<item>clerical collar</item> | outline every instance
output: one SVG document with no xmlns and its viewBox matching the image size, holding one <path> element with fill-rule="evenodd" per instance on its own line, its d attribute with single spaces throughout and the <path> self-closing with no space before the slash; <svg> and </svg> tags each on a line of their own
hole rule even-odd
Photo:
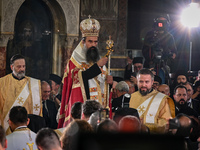
<svg viewBox="0 0 200 150">
<path fill-rule="evenodd" d="M 187 103 L 191 103 L 192 102 L 191 97 L 187 102 Z"/>
<path fill-rule="evenodd" d="M 21 131 L 28 130 L 27 126 L 21 126 L 17 127 L 14 131 L 14 132 L 17 131 Z"/>
<path fill-rule="evenodd" d="M 12 72 L 13 79 L 14 78 L 17 80 L 21 80 L 25 78 L 25 77 L 20 78 L 22 79 L 17 78 Z"/>
<path fill-rule="evenodd" d="M 31 136 L 31 130 L 26 126 L 21 126 L 17 127 L 14 131 L 14 132 L 17 131 L 28 131 L 29 140 L 32 141 L 33 140 Z"/>
</svg>

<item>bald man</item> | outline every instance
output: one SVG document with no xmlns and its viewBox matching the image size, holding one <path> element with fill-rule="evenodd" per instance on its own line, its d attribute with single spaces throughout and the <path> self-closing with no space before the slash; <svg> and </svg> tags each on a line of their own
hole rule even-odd
<svg viewBox="0 0 200 150">
<path fill-rule="evenodd" d="M 166 95 L 170 96 L 170 89 L 168 85 L 167 84 L 163 84 L 159 86 L 157 90 L 162 93 Z"/>
<path fill-rule="evenodd" d="M 141 132 L 141 124 L 140 120 L 136 117 L 134 116 L 128 115 L 124 117 L 119 121 L 119 131 L 122 132 L 129 132 L 136 133 Z"/>
</svg>

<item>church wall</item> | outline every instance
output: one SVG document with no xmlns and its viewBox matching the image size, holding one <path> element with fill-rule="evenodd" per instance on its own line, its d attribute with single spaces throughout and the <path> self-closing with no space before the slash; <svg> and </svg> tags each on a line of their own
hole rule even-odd
<svg viewBox="0 0 200 150">
<path fill-rule="evenodd" d="M 56 73 L 60 75 L 64 74 L 63 73 L 62 71 L 66 63 L 65 63 L 69 56 L 70 55 L 66 55 L 67 51 L 72 51 L 71 49 L 75 40 L 77 40 L 77 38 L 79 34 L 79 22 L 80 4 L 80 0 L 58 0 L 57 2 L 61 6 L 57 7 L 54 5 L 56 1 L 54 0 L 45 1 L 47 0 L 40 0 L 44 2 L 45 2 L 52 12 L 54 24 L 53 51 L 53 62 L 52 73 Z M 2 0 L 2 12 L 0 16 L 1 31 L 0 38 L 0 64 L 2 64 L 0 68 L 0 73 L 1 71 L 0 77 L 4 75 L 5 75 L 6 57 L 6 47 L 9 39 L 12 39 L 14 34 L 14 27 L 16 15 L 21 5 L 23 4 L 24 0 Z M 64 13 L 64 17 L 63 17 L 57 12 L 62 12 Z M 61 56 L 65 53 L 65 57 Z M 63 10 L 58 10 L 58 9 L 62 9 Z M 61 26 L 65 25 L 65 27 Z"/>
<path fill-rule="evenodd" d="M 127 34 L 127 0 L 92 0 L 52 0 L 47 1 L 45 0 L 40 0 L 45 2 L 52 12 L 54 25 L 53 48 L 53 62 L 52 73 L 56 73 L 62 76 L 68 59 L 69 59 L 73 50 L 78 43 L 81 39 L 81 36 L 79 28 L 79 23 L 90 15 L 99 21 L 101 25 L 100 35 L 99 42 L 99 47 L 101 55 L 104 56 L 106 53 L 105 46 L 106 48 L 106 40 L 108 40 L 108 36 L 111 35 L 112 39 L 115 43 L 114 48 L 115 52 L 111 56 L 111 69 L 113 73 L 122 76 L 125 64 L 126 53 L 125 52 L 126 48 Z M 0 70 L 1 74 L 3 72 L 0 76 L 6 75 L 4 70 L 6 59 L 6 48 L 9 37 L 12 39 L 14 34 L 14 28 L 15 18 L 18 11 L 24 0 L 2 0 L 2 15 L 0 15 L 1 20 L 1 24 L 0 47 L 0 64 L 2 64 Z M 58 7 L 54 6 L 56 1 L 60 6 Z M 63 17 L 60 17 L 59 11 L 63 13 Z M 116 63 L 120 65 L 115 66 Z"/>
<path fill-rule="evenodd" d="M 126 63 L 125 58 L 126 60 L 126 56 L 125 50 L 126 52 L 127 30 L 127 0 L 91 0 L 81 0 L 81 20 L 88 18 L 88 15 L 91 15 L 91 18 L 93 18 L 97 19 L 100 23 L 101 27 L 99 35 L 99 42 L 98 46 L 100 51 L 100 53 L 103 57 L 106 53 L 106 42 L 108 39 L 109 35 L 111 35 L 114 42 L 114 51 L 111 56 L 111 69 L 112 75 L 116 76 L 120 76 L 123 77 L 123 74 Z"/>
</svg>

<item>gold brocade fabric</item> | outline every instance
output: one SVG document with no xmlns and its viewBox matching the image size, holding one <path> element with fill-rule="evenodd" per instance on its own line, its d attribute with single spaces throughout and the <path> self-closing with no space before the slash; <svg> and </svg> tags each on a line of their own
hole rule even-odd
<svg viewBox="0 0 200 150">
<path fill-rule="evenodd" d="M 147 127 L 149 127 L 150 131 L 150 132 L 157 133 L 163 133 L 164 131 L 165 125 L 167 122 L 167 118 L 168 120 L 171 116 L 171 113 L 170 108 L 168 102 L 168 98 L 167 96 L 160 100 L 163 102 L 161 102 L 157 112 L 155 116 L 155 120 L 157 120 L 154 124 L 150 124 L 145 122 L 145 119 L 147 114 L 147 110 L 149 109 L 151 102 L 151 100 L 149 103 L 147 107 L 148 108 L 140 108 L 139 106 L 149 98 L 152 97 L 153 99 L 158 92 L 158 91 L 153 90 L 153 91 L 145 96 L 142 96 L 139 91 L 132 94 L 131 97 L 130 104 L 130 108 L 134 108 L 139 110 L 137 111 L 144 111 L 140 118 Z M 153 107 L 152 104 L 151 107 Z"/>
<path fill-rule="evenodd" d="M 27 83 L 28 82 L 30 82 L 30 78 L 29 77 L 25 77 L 25 78 L 21 80 L 16 80 L 18 79 L 13 78 L 12 74 L 9 74 L 4 77 L 0 78 L 0 114 L 1 114 L 0 117 L 1 124 L 4 128 L 5 125 L 4 125 L 5 121 L 6 123 L 8 122 L 4 120 L 7 114 L 8 114 L 16 99 L 19 95 Z M 26 100 L 18 98 L 17 100 L 18 101 L 17 104 L 25 103 L 23 105 L 27 110 L 28 114 L 32 114 L 33 112 L 33 107 L 32 98 L 30 90 L 31 87 L 28 87 L 29 91 L 29 94 Z M 8 134 L 8 131 L 7 132 Z"/>
</svg>

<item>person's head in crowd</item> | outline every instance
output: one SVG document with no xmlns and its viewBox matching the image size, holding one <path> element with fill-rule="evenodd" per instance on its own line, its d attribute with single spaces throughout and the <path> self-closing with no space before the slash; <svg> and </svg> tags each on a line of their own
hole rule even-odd
<svg viewBox="0 0 200 150">
<path fill-rule="evenodd" d="M 25 72 L 26 66 L 25 61 L 25 57 L 19 54 L 15 54 L 17 55 L 12 56 L 10 60 L 10 67 L 12 71 L 12 73 L 16 78 L 21 79 L 25 77 Z"/>
<path fill-rule="evenodd" d="M 62 78 L 59 76 L 55 74 L 50 74 L 49 77 L 49 81 L 51 88 L 51 90 L 56 92 L 57 95 L 59 88 L 61 84 Z"/>
<path fill-rule="evenodd" d="M 99 123 L 99 120 L 100 116 L 99 118 L 100 113 L 101 112 L 97 111 L 93 113 L 92 114 L 89 119 L 88 122 L 92 127 L 95 132 L 97 129 L 97 127 Z"/>
<path fill-rule="evenodd" d="M 152 87 L 154 80 L 154 76 L 152 72 L 148 69 L 144 69 L 146 68 L 142 69 L 138 72 L 137 77 L 137 81 L 138 89 L 141 95 L 144 96 L 151 92 L 152 91 Z"/>
<path fill-rule="evenodd" d="M 63 133 L 63 134 L 60 139 L 61 141 L 61 146 L 63 150 L 76 150 L 77 146 L 77 144 L 78 136 L 83 133 L 92 133 L 94 132 L 92 127 L 91 126 L 87 121 L 78 119 L 76 119 L 74 120 L 68 124 Z"/>
<path fill-rule="evenodd" d="M 175 101 L 175 105 L 180 108 L 183 108 L 187 106 L 187 102 L 186 104 L 187 100 L 187 88 L 183 85 L 179 85 L 175 87 L 174 91 L 174 95 L 173 96 Z"/>
<path fill-rule="evenodd" d="M 125 81 L 128 85 L 129 86 L 129 90 L 128 94 L 130 94 L 130 95 L 135 92 L 135 86 L 133 82 L 129 80 L 125 80 Z"/>
<path fill-rule="evenodd" d="M 9 126 L 12 132 L 18 127 L 21 126 L 27 126 L 30 120 L 28 117 L 27 111 L 25 107 L 21 106 L 15 106 L 13 107 L 12 107 L 9 113 L 9 121 L 8 119 Z"/>
<path fill-rule="evenodd" d="M 82 112 L 81 119 L 88 121 L 90 116 L 91 116 L 91 114 L 97 111 L 101 108 L 103 107 L 101 105 L 98 101 L 94 100 L 87 100 L 83 103 L 82 108 Z"/>
<path fill-rule="evenodd" d="M 119 97 L 129 92 L 129 88 L 128 84 L 124 81 L 121 81 L 116 85 L 115 89 L 117 97 Z"/>
<path fill-rule="evenodd" d="M 198 82 L 195 82 L 194 89 L 195 92 L 200 92 L 200 81 L 196 81 Z"/>
<path fill-rule="evenodd" d="M 122 132 L 131 133 L 129 132 L 133 133 L 137 133 L 141 131 L 141 124 L 140 120 L 136 117 L 135 116 L 127 115 L 128 116 L 124 116 L 119 122 L 119 131 Z"/>
<path fill-rule="evenodd" d="M 197 118 L 193 116 L 190 116 L 190 117 L 192 121 L 193 129 L 191 133 L 190 134 L 190 140 L 194 142 L 197 142 L 198 138 L 200 139 L 200 120 Z"/>
<path fill-rule="evenodd" d="M 199 81 L 200 79 L 200 69 L 198 72 L 198 76 L 196 77 L 196 81 Z"/>
<path fill-rule="evenodd" d="M 170 96 L 170 89 L 168 85 L 166 84 L 161 84 L 158 88 L 157 90 L 162 93 L 166 95 Z"/>
<path fill-rule="evenodd" d="M 115 88 L 118 83 L 118 82 L 123 81 L 123 78 L 122 77 L 118 77 L 114 76 L 113 79 L 113 87 L 114 85 L 113 89 L 112 98 L 117 98 L 118 96 L 117 97 L 117 93 L 115 89 Z"/>
<path fill-rule="evenodd" d="M 175 76 L 175 85 L 182 84 L 182 85 L 186 84 L 186 83 L 188 80 L 188 76 L 186 71 L 182 70 L 178 70 Z"/>
<path fill-rule="evenodd" d="M 152 84 L 153 89 L 157 90 L 160 85 L 162 84 L 162 80 L 159 76 L 155 75 L 154 74 L 154 79 L 153 86 Z"/>
<path fill-rule="evenodd" d="M 179 120 L 180 126 L 177 130 L 175 134 L 176 135 L 185 137 L 189 137 L 191 132 L 192 132 L 192 128 L 193 124 L 192 126 L 192 121 L 190 117 L 182 113 L 179 114 L 175 117 Z"/>
<path fill-rule="evenodd" d="M 118 125 L 120 120 L 120 119 L 124 117 L 125 116 L 129 115 L 136 116 L 139 120 L 139 115 L 137 109 L 131 108 L 118 108 L 115 112 L 114 117 L 113 115 L 113 119 Z"/>
<path fill-rule="evenodd" d="M 42 81 L 41 84 L 41 89 L 42 97 L 42 101 L 48 100 L 50 97 L 51 88 L 48 82 L 44 81 Z"/>
<path fill-rule="evenodd" d="M 142 69 L 143 69 L 143 57 L 134 57 L 133 60 L 133 62 L 132 62 L 134 66 L 134 72 L 138 73 L 137 72 Z"/>
<path fill-rule="evenodd" d="M 5 131 L 1 125 L 0 126 L 0 150 L 6 150 L 7 146 L 6 134 Z"/>
<path fill-rule="evenodd" d="M 82 105 L 84 103 L 78 102 L 77 102 L 73 104 L 71 108 L 71 117 L 74 119 L 81 119 Z"/>
<path fill-rule="evenodd" d="M 189 82 L 188 82 L 184 85 L 187 89 L 187 100 L 188 102 L 191 98 L 193 94 L 193 87 L 191 83 Z"/>
<path fill-rule="evenodd" d="M 54 130 L 49 128 L 41 128 L 43 129 L 39 130 L 36 136 L 36 141 L 35 139 L 38 149 L 41 150 L 62 150 L 61 148 L 61 144 L 58 136 Z"/>
<path fill-rule="evenodd" d="M 118 127 L 116 123 L 112 120 L 108 119 L 106 119 L 102 121 L 98 124 L 97 129 L 97 133 L 117 133 L 118 131 Z"/>
</svg>

